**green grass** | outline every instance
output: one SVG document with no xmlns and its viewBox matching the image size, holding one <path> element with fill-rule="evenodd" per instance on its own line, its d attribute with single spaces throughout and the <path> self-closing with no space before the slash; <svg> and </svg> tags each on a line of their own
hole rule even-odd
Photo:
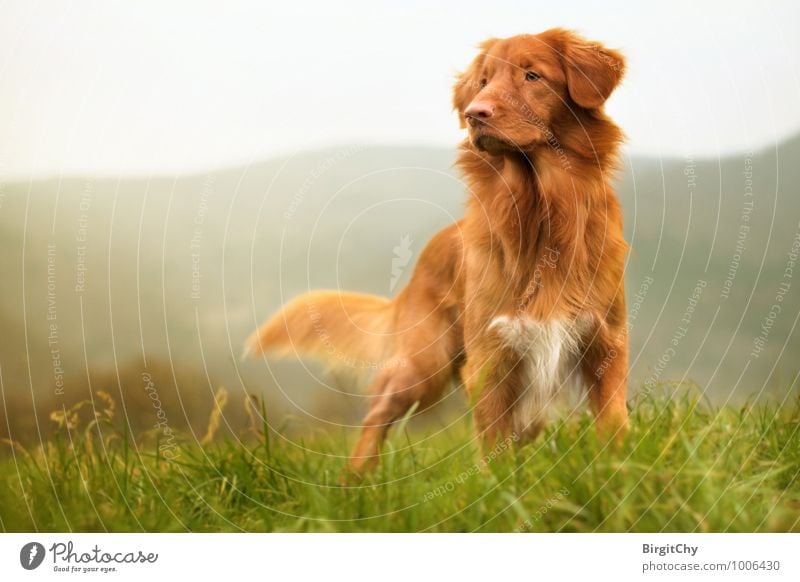
<svg viewBox="0 0 800 582">
<path fill-rule="evenodd" d="M 554 426 L 536 442 L 499 455 L 485 467 L 476 465 L 478 457 L 471 429 L 466 419 L 443 430 L 410 431 L 405 422 L 394 429 L 379 469 L 359 484 L 339 485 L 352 431 L 293 439 L 253 426 L 249 440 L 224 439 L 202 446 L 184 436 L 170 461 L 158 454 L 156 446 L 137 443 L 112 427 L 113 410 L 102 412 L 89 426 L 63 428 L 53 440 L 33 450 L 13 444 L 0 463 L 0 529 L 7 531 L 481 531 L 649 532 L 800 531 L 800 399 L 783 406 L 714 407 L 682 390 L 677 397 L 640 397 L 631 410 L 631 434 L 618 451 L 607 450 L 595 437 L 588 415 Z"/>
</svg>

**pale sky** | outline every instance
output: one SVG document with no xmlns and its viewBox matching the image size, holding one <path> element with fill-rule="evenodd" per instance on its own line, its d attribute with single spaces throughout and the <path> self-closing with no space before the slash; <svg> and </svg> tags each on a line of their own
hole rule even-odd
<svg viewBox="0 0 800 582">
<path fill-rule="evenodd" d="M 0 0 L 0 178 L 4 180 L 76 173 L 135 174 L 189 172 L 259 160 L 276 155 L 347 143 L 454 145 L 463 137 L 449 103 L 453 75 L 470 63 L 477 43 L 486 37 L 538 32 L 554 26 L 572 28 L 627 53 L 630 73 L 608 104 L 608 110 L 627 132 L 632 154 L 713 156 L 773 144 L 800 129 L 800 2 L 604 2 L 463 0 L 436 4 L 422 1 L 308 2 L 298 0 L 270 3 L 75 0 Z"/>
</svg>

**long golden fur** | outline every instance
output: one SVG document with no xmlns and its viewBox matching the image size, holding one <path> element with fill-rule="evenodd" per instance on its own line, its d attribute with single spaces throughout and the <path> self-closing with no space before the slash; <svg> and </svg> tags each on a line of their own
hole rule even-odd
<svg viewBox="0 0 800 582">
<path fill-rule="evenodd" d="M 350 463 L 356 472 L 375 465 L 388 428 L 416 402 L 422 409 L 436 403 L 452 379 L 459 377 L 474 404 L 475 426 L 485 447 L 513 433 L 533 438 L 542 427 L 548 402 L 569 379 L 582 384 L 597 418 L 598 431 L 604 436 L 623 435 L 626 426 L 627 330 L 623 275 L 627 247 L 622 234 L 622 210 L 611 185 L 623 132 L 604 114 L 603 105 L 623 76 L 624 58 L 617 52 L 561 28 L 537 34 L 487 40 L 480 47 L 480 53 L 456 82 L 453 102 L 463 127 L 469 127 L 469 136 L 461 145 L 457 163 L 471 192 L 464 218 L 435 235 L 421 254 L 409 284 L 392 299 L 334 291 L 319 291 L 300 296 L 272 317 L 247 340 L 248 353 L 311 354 L 336 363 L 373 362 L 377 371 L 369 389 L 374 396 Z"/>
</svg>

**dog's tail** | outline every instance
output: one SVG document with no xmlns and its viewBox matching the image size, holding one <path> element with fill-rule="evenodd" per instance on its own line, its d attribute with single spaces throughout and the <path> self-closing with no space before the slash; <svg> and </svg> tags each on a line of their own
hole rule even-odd
<svg viewBox="0 0 800 582">
<path fill-rule="evenodd" d="M 317 291 L 304 294 L 286 304 L 247 339 L 242 359 L 265 353 L 276 356 L 307 355 L 316 357 L 333 367 L 369 367 L 379 364 L 389 353 L 393 338 L 395 304 L 392 300 L 372 295 L 332 291 Z"/>
</svg>

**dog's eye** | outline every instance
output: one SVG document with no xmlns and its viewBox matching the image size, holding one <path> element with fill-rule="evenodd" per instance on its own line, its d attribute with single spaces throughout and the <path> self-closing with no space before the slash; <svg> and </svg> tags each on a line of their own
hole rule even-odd
<svg viewBox="0 0 800 582">
<path fill-rule="evenodd" d="M 539 74 L 533 71 L 527 71 L 526 74 L 525 79 L 528 81 L 534 81 L 540 79 L 541 77 Z"/>
<path fill-rule="evenodd" d="M 481 89 L 485 88 L 488 83 L 487 79 L 486 78 L 482 78 L 479 84 L 479 86 Z"/>
</svg>

